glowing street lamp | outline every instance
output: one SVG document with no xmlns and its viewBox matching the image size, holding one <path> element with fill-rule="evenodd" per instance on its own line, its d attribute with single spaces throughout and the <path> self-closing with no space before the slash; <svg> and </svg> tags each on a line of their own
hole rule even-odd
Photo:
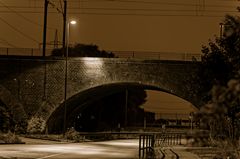
<svg viewBox="0 0 240 159">
<path fill-rule="evenodd" d="M 65 87 L 64 92 L 64 114 L 63 129 L 63 133 L 65 137 L 66 128 L 66 124 L 67 108 L 67 84 L 68 68 L 68 49 L 69 45 L 70 33 L 70 27 L 71 25 L 75 25 L 77 22 L 74 20 L 70 20 L 72 21 L 68 21 L 67 24 L 67 38 L 66 45 L 65 60 L 65 83 L 64 87 L 65 85 L 64 89 Z"/>
</svg>

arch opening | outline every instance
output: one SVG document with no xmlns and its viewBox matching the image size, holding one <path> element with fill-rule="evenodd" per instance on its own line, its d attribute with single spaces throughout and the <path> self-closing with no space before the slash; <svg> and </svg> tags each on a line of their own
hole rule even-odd
<svg viewBox="0 0 240 159">
<path fill-rule="evenodd" d="M 172 93 L 162 89 L 155 86 L 151 86 L 138 83 L 113 83 L 99 86 L 83 91 L 73 96 L 67 100 L 67 119 L 66 117 L 67 128 L 74 127 L 78 131 L 94 131 L 113 130 L 117 130 L 123 127 L 139 127 L 143 128 L 146 126 L 145 123 L 151 123 L 156 121 L 156 113 L 143 108 L 144 104 L 147 99 L 147 95 L 145 90 L 151 90 L 165 92 L 171 94 Z M 63 131 L 64 109 L 64 103 L 63 103 L 52 113 L 47 122 L 48 131 L 51 133 L 60 133 Z M 133 99 L 135 92 L 140 93 L 140 97 L 145 100 L 135 101 L 136 105 L 128 103 Z M 127 110 L 126 108 L 126 101 L 128 102 L 127 105 Z M 128 114 L 126 116 L 126 109 Z M 127 119 L 127 125 L 126 122 L 126 117 Z"/>
</svg>

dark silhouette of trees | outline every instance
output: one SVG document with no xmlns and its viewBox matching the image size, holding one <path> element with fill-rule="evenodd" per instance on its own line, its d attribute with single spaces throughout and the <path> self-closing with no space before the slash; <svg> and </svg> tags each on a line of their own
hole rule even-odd
<svg viewBox="0 0 240 159">
<path fill-rule="evenodd" d="M 98 46 L 97 45 L 89 44 L 90 45 L 84 44 L 77 44 L 72 47 L 69 47 L 68 50 L 68 56 L 71 57 L 103 57 L 112 58 L 116 56 L 111 52 L 108 52 L 103 50 L 99 50 Z M 65 51 L 62 47 L 61 49 L 54 49 L 52 52 L 52 56 L 58 56 L 62 57 L 65 56 L 66 50 Z"/>
<path fill-rule="evenodd" d="M 208 46 L 203 46 L 202 49 L 202 54 L 203 52 L 200 73 L 201 80 L 200 81 L 200 86 L 201 84 L 200 92 L 204 97 L 205 103 L 211 99 L 211 95 L 209 93 L 213 85 L 217 85 L 226 86 L 228 81 L 233 78 L 237 78 L 239 76 L 240 60 L 240 28 L 240 21 L 239 17 L 235 17 L 233 16 L 227 15 L 224 20 L 223 35 L 222 37 L 215 37 L 214 41 L 210 40 Z"/>
<path fill-rule="evenodd" d="M 198 92 L 203 98 L 207 104 L 202 107 L 200 111 L 197 115 L 197 118 L 201 119 L 204 127 L 210 130 L 211 137 L 218 138 L 220 134 L 225 137 L 234 141 L 235 137 L 239 137 L 239 129 L 240 101 L 240 18 L 237 16 L 233 16 L 227 15 L 223 23 L 223 37 L 215 37 L 214 41 L 210 40 L 208 46 L 203 46 L 202 51 L 203 55 L 202 57 L 201 68 L 199 74 L 200 80 L 199 80 L 201 87 Z"/>
<path fill-rule="evenodd" d="M 14 131 L 15 123 L 14 121 L 11 113 L 10 110 L 7 109 L 6 105 L 4 105 L 1 101 L 0 99 L 0 132 L 4 132 L 5 133 L 9 131 L 13 131 L 12 132 Z"/>
</svg>

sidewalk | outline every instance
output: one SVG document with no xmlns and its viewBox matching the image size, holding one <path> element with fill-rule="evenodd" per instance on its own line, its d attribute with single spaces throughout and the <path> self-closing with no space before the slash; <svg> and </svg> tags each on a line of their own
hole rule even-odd
<svg viewBox="0 0 240 159">
<path fill-rule="evenodd" d="M 163 147 L 159 149 L 158 151 L 157 149 L 157 158 L 159 158 L 163 157 L 163 154 L 162 153 L 164 153 L 166 159 L 174 158 L 176 157 L 174 153 L 176 153 L 179 157 L 181 159 L 199 159 L 201 158 L 197 155 L 187 150 L 188 149 L 192 147 L 178 146 L 167 146 L 169 147 L 165 146 L 167 147 Z M 160 149 L 161 149 L 161 153 L 160 153 Z"/>
<path fill-rule="evenodd" d="M 199 156 L 195 154 L 187 151 L 188 147 L 179 146 L 176 146 L 172 147 L 172 150 L 178 154 L 180 158 L 181 159 L 200 159 L 200 157 L 197 157 Z"/>
</svg>

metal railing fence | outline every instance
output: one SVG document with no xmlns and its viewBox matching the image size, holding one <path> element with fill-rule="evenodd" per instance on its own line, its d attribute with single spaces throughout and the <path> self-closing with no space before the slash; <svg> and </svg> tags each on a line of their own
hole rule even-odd
<svg viewBox="0 0 240 159">
<path fill-rule="evenodd" d="M 164 146 L 182 145 L 181 141 L 186 135 L 186 133 L 174 132 L 162 132 L 160 133 L 144 134 L 140 134 L 139 137 L 139 158 L 143 159 L 146 158 L 155 158 L 155 149 L 158 149 Z M 178 154 L 176 154 L 173 150 L 172 153 L 177 157 L 175 158 L 179 158 Z M 163 155 L 164 157 L 164 154 Z"/>
<path fill-rule="evenodd" d="M 112 52 L 116 57 L 121 58 L 129 58 L 144 59 L 163 60 L 167 60 L 186 61 L 201 61 L 201 53 L 191 53 L 171 52 L 161 52 L 141 51 L 112 51 L 108 50 L 108 52 Z M 17 56 L 15 55 L 22 56 L 42 56 L 42 52 L 43 52 L 41 48 L 2 48 L 4 47 L 0 48 L 0 55 L 11 56 Z M 54 49 L 47 49 L 46 52 L 46 56 L 51 56 L 52 50 Z"/>
</svg>

